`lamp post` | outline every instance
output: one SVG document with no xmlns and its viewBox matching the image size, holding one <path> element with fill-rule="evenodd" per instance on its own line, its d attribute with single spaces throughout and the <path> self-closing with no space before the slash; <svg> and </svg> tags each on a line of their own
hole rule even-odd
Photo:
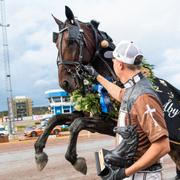
<svg viewBox="0 0 180 180">
<path fill-rule="evenodd" d="M 9 24 L 6 24 L 5 9 L 5 0 L 0 0 L 1 2 L 1 7 L 0 11 L 1 13 L 1 17 L 2 23 L 1 21 L 0 25 L 2 28 L 3 49 L 3 56 L 5 69 L 6 87 L 7 94 L 8 110 L 8 130 L 10 135 L 12 135 L 14 133 L 13 130 L 14 115 L 13 110 L 13 100 L 12 91 L 11 76 L 10 69 L 9 54 L 8 43 L 7 36 L 7 32 L 6 28 L 10 26 Z"/>
</svg>

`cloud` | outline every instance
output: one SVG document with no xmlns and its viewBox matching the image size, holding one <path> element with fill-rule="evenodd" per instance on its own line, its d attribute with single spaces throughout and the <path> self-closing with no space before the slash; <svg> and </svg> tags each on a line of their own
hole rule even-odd
<svg viewBox="0 0 180 180">
<path fill-rule="evenodd" d="M 49 89 L 58 88 L 57 68 L 56 63 L 57 50 L 55 46 L 52 42 L 52 32 L 59 30 L 50 14 L 52 13 L 64 22 L 65 18 L 64 6 L 67 5 L 71 8 L 78 19 L 84 22 L 88 22 L 92 19 L 100 20 L 100 29 L 107 32 L 113 39 L 116 44 L 119 40 L 127 39 L 132 40 L 137 43 L 150 63 L 155 65 L 155 71 L 157 75 L 167 80 L 174 85 L 180 88 L 180 83 L 176 80 L 179 79 L 179 64 L 180 21 L 178 18 L 180 15 L 178 8 L 180 5 L 180 0 L 169 0 L 165 1 L 161 0 L 140 0 L 136 1 L 128 0 L 93 0 L 89 1 L 79 0 L 74 1 L 70 0 L 33 0 L 29 1 L 19 0 L 14 1 L 6 0 L 6 19 L 10 26 L 8 30 L 9 55 L 10 55 L 13 95 L 23 95 L 28 96 L 33 99 L 35 105 L 47 103 L 44 97 L 44 91 Z M 5 79 L 2 49 L 0 47 L 0 79 L 1 83 L 0 96 L 0 110 L 6 108 L 6 100 Z M 2 37 L 0 34 L 0 42 L 2 42 Z"/>
<path fill-rule="evenodd" d="M 160 76 L 164 76 L 166 79 L 167 80 L 176 87 L 180 87 L 180 80 L 179 82 L 180 76 L 180 48 L 174 49 L 168 48 L 170 49 L 165 50 L 164 54 L 163 55 L 164 58 L 162 62 L 160 62 L 156 69 L 157 74 Z"/>
<path fill-rule="evenodd" d="M 51 83 L 50 82 L 46 80 L 41 79 L 36 81 L 35 80 L 34 87 L 35 88 L 44 87 L 42 86 L 48 87 Z"/>
</svg>

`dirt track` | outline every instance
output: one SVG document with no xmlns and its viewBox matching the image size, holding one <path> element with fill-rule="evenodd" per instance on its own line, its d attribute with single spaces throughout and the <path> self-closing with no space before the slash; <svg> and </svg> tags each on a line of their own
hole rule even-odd
<svg viewBox="0 0 180 180">
<path fill-rule="evenodd" d="M 21 141 L 0 144 L 0 180 L 61 180 L 97 180 L 101 179 L 96 175 L 95 161 L 94 156 L 94 152 L 98 150 L 103 147 L 109 149 L 114 146 L 114 138 L 107 136 L 96 134 L 90 134 L 86 132 L 83 132 L 80 137 L 78 143 L 78 152 L 79 156 L 85 157 L 87 161 L 88 171 L 86 176 L 78 172 L 72 167 L 70 163 L 65 160 L 64 155 L 67 148 L 68 141 L 68 137 L 59 137 L 55 138 L 51 137 L 48 141 L 46 146 L 45 151 L 49 156 L 49 161 L 45 169 L 41 172 L 37 172 L 36 165 L 34 159 L 34 149 L 33 147 L 35 140 Z M 175 174 L 175 170 L 174 165 L 167 155 L 163 160 L 164 170 L 163 175 L 164 173 L 164 180 L 172 180 Z"/>
</svg>

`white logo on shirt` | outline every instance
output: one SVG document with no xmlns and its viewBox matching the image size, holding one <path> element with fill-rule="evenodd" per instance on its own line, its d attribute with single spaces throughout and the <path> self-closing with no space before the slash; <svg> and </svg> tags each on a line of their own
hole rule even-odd
<svg viewBox="0 0 180 180">
<path fill-rule="evenodd" d="M 172 118 L 173 118 L 180 113 L 180 110 L 174 107 L 174 105 L 171 99 L 169 99 L 168 102 L 163 105 L 164 111 L 165 112 L 167 112 L 169 117 Z"/>
<path fill-rule="evenodd" d="M 147 106 L 147 112 L 146 110 L 144 114 L 148 114 L 149 113 L 154 123 L 155 127 L 159 126 L 158 125 L 157 121 L 155 120 L 152 113 L 157 111 L 155 110 L 157 109 L 151 109 L 149 105 L 147 103 L 146 108 Z"/>
</svg>

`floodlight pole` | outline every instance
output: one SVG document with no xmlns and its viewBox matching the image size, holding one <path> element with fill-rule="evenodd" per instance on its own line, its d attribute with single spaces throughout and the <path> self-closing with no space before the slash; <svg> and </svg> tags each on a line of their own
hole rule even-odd
<svg viewBox="0 0 180 180">
<path fill-rule="evenodd" d="M 1 21 L 0 26 L 2 27 L 2 31 L 3 47 L 3 54 L 5 70 L 6 86 L 7 95 L 8 113 L 8 130 L 10 135 L 12 135 L 14 133 L 13 129 L 14 129 L 13 125 L 14 121 L 13 104 L 12 86 L 11 79 L 10 67 L 9 54 L 8 43 L 7 36 L 7 32 L 6 28 L 10 26 L 9 24 L 6 24 L 6 20 L 5 5 L 5 0 L 0 0 L 1 4 L 1 10 L 0 8 L 1 16 Z"/>
</svg>

